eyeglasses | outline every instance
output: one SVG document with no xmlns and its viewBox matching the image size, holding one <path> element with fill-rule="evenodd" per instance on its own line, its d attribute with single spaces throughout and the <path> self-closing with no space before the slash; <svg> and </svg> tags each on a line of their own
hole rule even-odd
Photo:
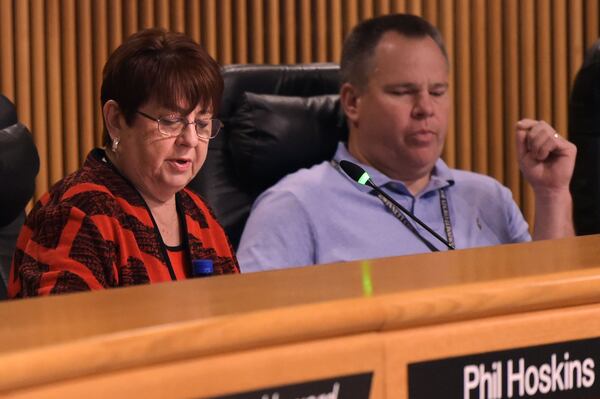
<svg viewBox="0 0 600 399">
<path fill-rule="evenodd" d="M 135 112 L 150 120 L 157 122 L 159 132 L 166 137 L 177 137 L 183 133 L 185 128 L 190 124 L 194 124 L 197 137 L 201 140 L 207 140 L 215 138 L 224 124 L 219 119 L 211 119 L 203 120 L 199 119 L 189 122 L 184 117 L 165 117 L 155 118 L 139 110 Z"/>
</svg>

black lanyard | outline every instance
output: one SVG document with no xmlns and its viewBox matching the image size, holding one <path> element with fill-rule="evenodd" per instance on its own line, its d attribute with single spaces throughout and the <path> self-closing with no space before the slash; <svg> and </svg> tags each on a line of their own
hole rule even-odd
<svg viewBox="0 0 600 399">
<path fill-rule="evenodd" d="M 383 195 L 373 190 L 369 193 L 378 197 L 382 202 L 392 213 L 398 220 L 402 223 L 434 253 L 440 250 L 420 234 L 417 230 L 408 220 L 401 209 L 400 209 Z M 453 249 L 455 248 L 454 240 L 448 203 L 444 187 L 437 191 L 439 192 L 440 204 L 447 244 L 449 246 Z M 344 176 L 346 174 L 340 169 L 339 164 L 336 160 L 331 160 L 330 165 Z M 441 239 L 439 236 L 435 238 Z"/>
<path fill-rule="evenodd" d="M 454 237 L 451 222 L 450 215 L 448 203 L 446 195 L 446 188 L 439 189 L 440 204 L 444 226 L 445 231 L 447 240 L 454 249 L 455 247 Z"/>
<path fill-rule="evenodd" d="M 424 238 L 410 222 L 398 207 L 391 202 L 381 194 L 374 191 L 369 192 L 378 197 L 382 202 L 400 222 L 404 225 L 432 251 L 434 252 L 439 251 L 431 242 Z M 444 188 L 439 190 L 440 204 L 444 226 L 446 237 L 449 245 L 454 246 L 454 240 L 449 211 L 448 203 Z"/>
<path fill-rule="evenodd" d="M 100 160 L 105 163 L 130 186 L 139 197 L 143 203 L 152 221 L 153 225 L 154 231 L 158 238 L 159 250 L 166 265 L 170 276 L 173 281 L 177 280 L 177 278 L 168 253 L 167 247 L 162 238 L 160 231 L 152 213 L 144 198 L 141 195 L 132 183 L 126 178 L 120 172 L 104 154 Z M 185 261 L 184 270 L 187 269 L 191 276 L 192 261 L 191 248 L 189 242 L 189 237 L 185 215 L 185 212 L 180 203 L 179 193 L 176 193 L 176 210 L 178 218 L 178 223 L 180 223 L 181 237 L 181 244 L 185 253 Z"/>
</svg>

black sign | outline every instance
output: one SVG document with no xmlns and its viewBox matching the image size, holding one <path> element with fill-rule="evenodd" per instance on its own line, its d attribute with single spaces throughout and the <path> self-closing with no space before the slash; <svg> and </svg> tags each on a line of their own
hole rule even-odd
<svg viewBox="0 0 600 399">
<path fill-rule="evenodd" d="M 494 352 L 409 364 L 408 369 L 409 399 L 445 398 L 484 399 L 526 398 L 561 399 L 585 399 L 600 398 L 600 375 L 597 370 L 600 365 L 600 338 L 587 339 Z"/>
<path fill-rule="evenodd" d="M 255 391 L 225 396 L 220 396 L 213 399 L 364 399 L 369 399 L 373 373 L 366 373 L 351 375 L 287 385 L 267 388 Z"/>
</svg>

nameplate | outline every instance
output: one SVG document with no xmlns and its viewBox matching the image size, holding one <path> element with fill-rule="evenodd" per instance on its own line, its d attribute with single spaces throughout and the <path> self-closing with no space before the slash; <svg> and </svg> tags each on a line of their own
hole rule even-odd
<svg viewBox="0 0 600 399">
<path fill-rule="evenodd" d="M 343 376 L 319 380 L 315 380 L 298 383 L 267 388 L 250 392 L 238 393 L 233 395 L 221 396 L 212 399 L 356 399 L 369 399 L 373 374 L 373 372 Z"/>
<path fill-rule="evenodd" d="M 497 399 L 514 398 L 573 399 L 600 398 L 600 376 L 597 371 L 600 364 L 600 338 L 572 341 L 493 352 L 408 364 L 408 387 L 410 399 L 434 398 Z"/>
</svg>

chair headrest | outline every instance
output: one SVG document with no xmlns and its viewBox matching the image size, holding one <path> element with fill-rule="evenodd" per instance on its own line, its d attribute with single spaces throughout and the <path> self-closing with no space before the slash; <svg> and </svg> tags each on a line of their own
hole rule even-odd
<svg viewBox="0 0 600 399">
<path fill-rule="evenodd" d="M 333 157 L 338 140 L 346 136 L 345 121 L 337 100 L 340 82 L 338 65 L 330 63 L 281 65 L 230 65 L 223 68 L 224 92 L 218 116 L 225 124 L 223 131 L 210 142 L 206 161 L 197 176 L 190 182 L 189 187 L 201 195 L 211 207 L 228 235 L 232 244 L 236 248 L 251 207 L 257 195 L 285 175 Z"/>
<path fill-rule="evenodd" d="M 242 182 L 245 182 L 249 190 L 260 192 L 271 186 L 284 176 L 300 169 L 309 167 L 330 158 L 335 151 L 338 142 L 346 138 L 346 127 L 344 115 L 340 108 L 339 95 L 327 95 L 308 97 L 299 97 L 255 94 L 246 92 L 243 96 L 237 111 L 229 121 L 229 146 L 236 171 Z"/>
<path fill-rule="evenodd" d="M 2 129 L 15 124 L 18 122 L 16 110 L 14 104 L 5 96 L 0 94 L 0 129 Z"/>
<path fill-rule="evenodd" d="M 315 63 L 313 64 L 283 65 L 230 65 L 223 68 L 224 88 L 223 98 L 219 113 L 221 118 L 225 120 L 238 108 L 240 97 L 247 92 L 258 94 L 268 94 L 286 96 L 295 96 L 304 97 L 339 93 L 339 65 L 331 63 Z"/>
<path fill-rule="evenodd" d="M 39 157 L 31 135 L 26 127 L 18 122 L 13 125 L 0 130 L 0 187 L 4 188 L 3 193 L 0 197 L 0 226 L 4 226 L 12 222 L 23 210 L 28 201 L 32 197 L 35 185 L 35 178 L 39 170 Z"/>
</svg>

